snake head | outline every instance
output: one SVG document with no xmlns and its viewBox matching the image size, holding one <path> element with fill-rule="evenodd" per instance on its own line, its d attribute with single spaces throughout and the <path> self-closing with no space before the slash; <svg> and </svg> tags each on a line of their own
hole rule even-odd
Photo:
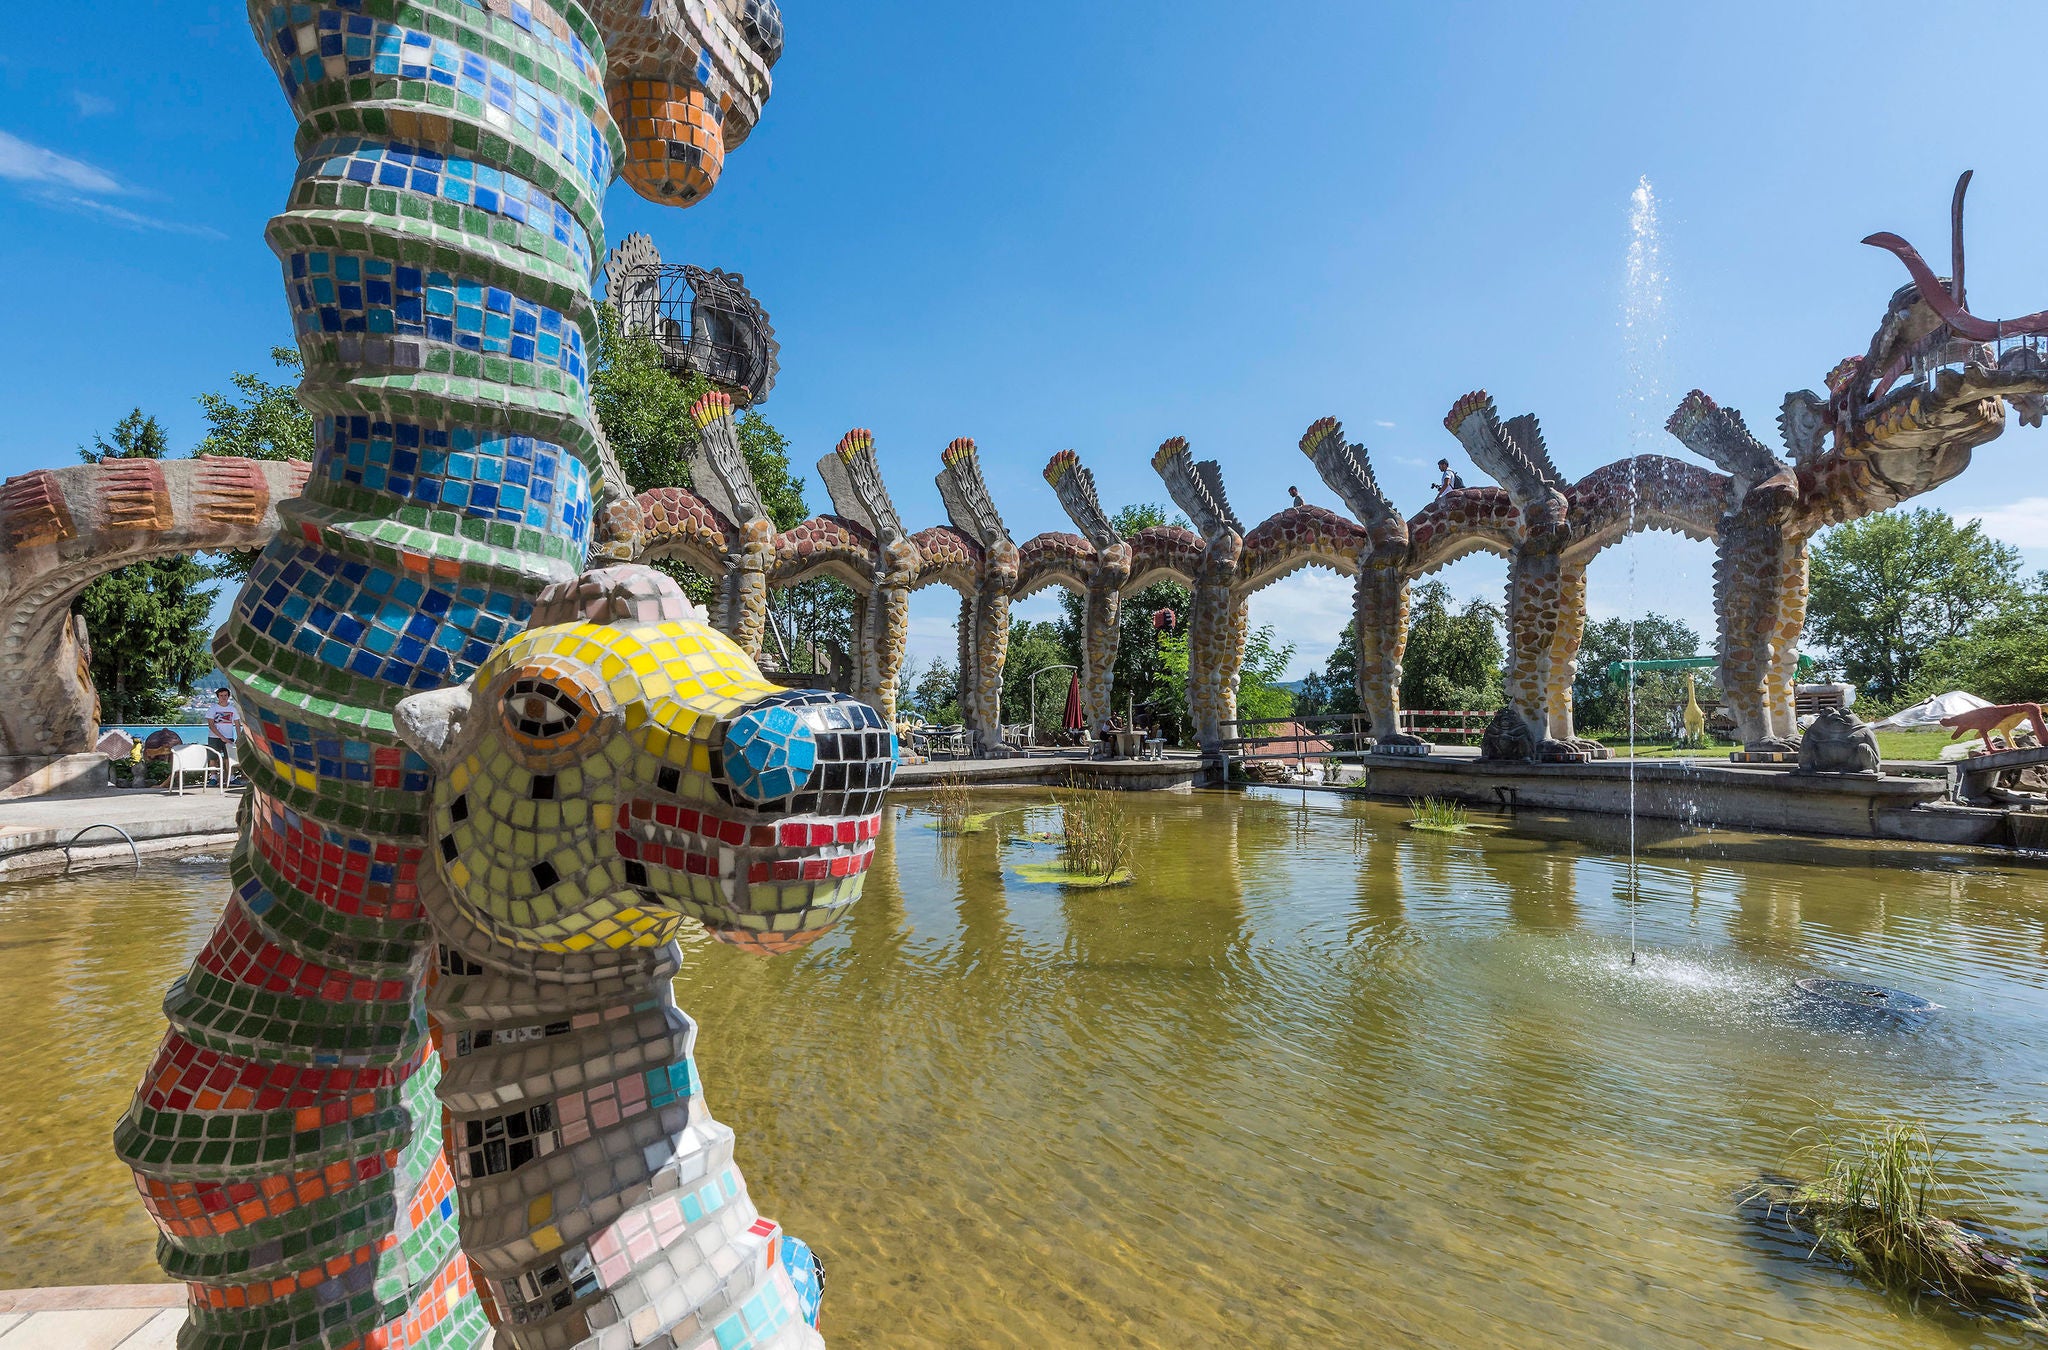
<svg viewBox="0 0 2048 1350">
<path fill-rule="evenodd" d="M 782 52 L 783 26 L 776 0 L 590 0 L 591 15 L 607 38 L 606 100 L 626 146 L 619 173 L 641 196 L 660 204 L 688 206 L 707 195 L 718 182 L 726 153 L 743 141 L 758 121 L 771 90 L 770 69 Z"/>
<path fill-rule="evenodd" d="M 542 592 L 531 628 L 498 648 L 465 685 L 413 696 L 396 707 L 396 730 L 435 767 L 430 850 L 440 887 L 484 960 L 493 945 L 553 954 L 658 947 L 690 916 L 722 940 L 763 952 L 791 950 L 820 936 L 860 895 L 898 751 L 893 734 L 871 707 L 842 694 L 770 685 L 741 649 L 709 625 L 671 580 L 647 567 L 629 566 L 595 571 Z"/>
</svg>

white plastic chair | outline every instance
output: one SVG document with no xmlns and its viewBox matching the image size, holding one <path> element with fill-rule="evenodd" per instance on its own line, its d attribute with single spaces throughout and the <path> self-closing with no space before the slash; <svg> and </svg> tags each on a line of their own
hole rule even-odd
<svg viewBox="0 0 2048 1350">
<path fill-rule="evenodd" d="M 221 756 L 206 745 L 194 743 L 178 747 L 171 753 L 169 785 L 179 795 L 185 795 L 185 776 L 189 773 L 198 773 L 201 777 L 201 790 L 206 786 L 208 774 L 215 775 L 221 791 L 226 793 L 225 764 Z"/>
</svg>

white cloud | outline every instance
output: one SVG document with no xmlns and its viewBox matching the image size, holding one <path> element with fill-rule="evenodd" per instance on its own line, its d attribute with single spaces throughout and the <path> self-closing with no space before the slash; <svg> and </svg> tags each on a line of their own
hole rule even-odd
<svg viewBox="0 0 2048 1350">
<path fill-rule="evenodd" d="M 1966 519 L 1973 517 L 1980 522 L 1986 534 L 2010 544 L 2027 549 L 2048 549 L 2048 497 L 2028 497 L 1989 511 L 1963 514 Z"/>
<path fill-rule="evenodd" d="M 1256 593 L 1250 601 L 1250 621 L 1254 628 L 1271 624 L 1278 644 L 1296 647 L 1285 678 L 1298 679 L 1311 671 L 1322 669 L 1352 614 L 1354 581 L 1320 568 L 1306 568 Z"/>
<path fill-rule="evenodd" d="M 1395 428 L 1396 422 L 1389 420 L 1375 420 L 1373 425 L 1383 428 Z"/>
<path fill-rule="evenodd" d="M 0 129 L 0 179 L 19 184 L 27 197 L 42 204 L 92 215 L 127 227 L 223 239 L 221 232 L 210 227 L 153 217 L 101 199 L 111 197 L 130 198 L 139 194 L 104 169 L 31 143 Z"/>
<path fill-rule="evenodd" d="M 109 173 L 94 166 L 22 140 L 4 131 L 0 131 L 0 178 L 48 189 L 63 189 L 93 196 L 124 195 L 128 190 Z"/>
<path fill-rule="evenodd" d="M 87 117 L 107 116 L 116 110 L 116 105 L 111 99 L 98 94 L 81 90 L 73 90 L 70 96 L 80 116 Z"/>
</svg>

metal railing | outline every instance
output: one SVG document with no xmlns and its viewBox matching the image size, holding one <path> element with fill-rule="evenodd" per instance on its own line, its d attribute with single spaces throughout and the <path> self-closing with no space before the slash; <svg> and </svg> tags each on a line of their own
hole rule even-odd
<svg viewBox="0 0 2048 1350">
<path fill-rule="evenodd" d="M 1220 723 L 1223 736 L 1220 749 L 1224 759 L 1271 759 L 1320 760 L 1350 754 L 1363 754 L 1370 746 L 1370 716 L 1362 713 L 1300 715 L 1286 718 L 1232 719 Z"/>
</svg>

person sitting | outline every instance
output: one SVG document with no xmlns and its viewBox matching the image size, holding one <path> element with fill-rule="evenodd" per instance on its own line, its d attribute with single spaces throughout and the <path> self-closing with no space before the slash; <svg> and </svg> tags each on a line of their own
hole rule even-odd
<svg viewBox="0 0 2048 1350">
<path fill-rule="evenodd" d="M 1463 489 L 1465 485 L 1459 475 L 1451 467 L 1448 458 L 1439 460 L 1438 465 L 1441 476 L 1435 488 L 1439 496 L 1450 491 Z"/>
</svg>

